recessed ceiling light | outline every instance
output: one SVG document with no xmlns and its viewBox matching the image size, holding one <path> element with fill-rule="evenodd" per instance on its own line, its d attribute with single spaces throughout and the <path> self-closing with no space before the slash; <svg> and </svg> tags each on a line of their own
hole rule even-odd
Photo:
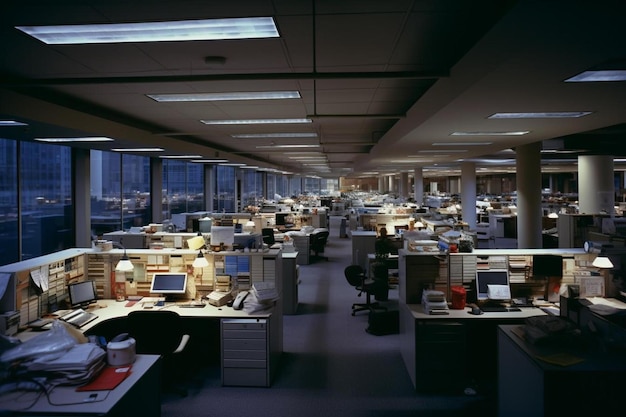
<svg viewBox="0 0 626 417">
<path fill-rule="evenodd" d="M 61 137 L 56 138 L 35 138 L 35 141 L 54 143 L 82 142 L 103 142 L 114 141 L 114 139 L 106 137 L 67 137 L 65 138 Z"/>
<path fill-rule="evenodd" d="M 193 159 L 202 158 L 202 156 L 200 155 L 162 155 L 158 157 L 164 159 Z"/>
<path fill-rule="evenodd" d="M 226 163 L 229 161 L 226 159 L 196 159 L 198 160 L 193 160 L 190 162 L 197 163 L 206 163 L 210 164 L 211 163 Z"/>
<path fill-rule="evenodd" d="M 432 146 L 485 146 L 493 144 L 493 142 L 435 142 L 437 143 L 432 143 Z"/>
<path fill-rule="evenodd" d="M 162 152 L 165 150 L 161 148 L 113 148 L 115 149 L 111 149 L 111 151 L 118 152 Z"/>
<path fill-rule="evenodd" d="M 512 119 L 535 118 L 576 118 L 585 116 L 593 113 L 589 111 L 571 111 L 569 112 L 510 112 L 496 113 L 488 117 L 490 119 Z"/>
<path fill-rule="evenodd" d="M 516 136 L 525 135 L 531 132 L 529 131 L 505 131 L 501 132 L 455 132 L 451 133 L 451 136 Z"/>
<path fill-rule="evenodd" d="M 18 26 L 17 29 L 47 44 L 93 44 L 108 43 L 141 42 L 184 41 L 239 39 L 268 38 L 280 37 L 272 17 L 251 17 L 245 18 L 196 20 L 159 22 L 123 23 L 91 24 L 85 25 L 27 26 Z"/>
<path fill-rule="evenodd" d="M 594 71 L 585 71 L 575 76 L 565 80 L 565 82 L 588 82 L 619 81 L 626 81 L 626 70 L 596 70 Z"/>
<path fill-rule="evenodd" d="M 299 91 L 264 91 L 260 92 L 231 92 L 209 93 L 172 94 L 148 94 L 147 97 L 159 102 L 185 102 L 208 101 L 233 101 L 256 100 L 298 99 L 301 98 Z"/>
<path fill-rule="evenodd" d="M 27 126 L 27 124 L 25 123 L 12 120 L 0 120 L 0 126 L 6 127 L 17 126 Z"/>
<path fill-rule="evenodd" d="M 305 144 L 287 144 L 283 145 L 264 145 L 256 146 L 256 149 L 266 149 L 285 148 L 319 148 L 320 146 L 321 145 Z"/>
<path fill-rule="evenodd" d="M 242 167 L 247 165 L 243 163 L 222 163 L 219 165 L 224 166 Z"/>
<path fill-rule="evenodd" d="M 445 152 L 448 153 L 463 153 L 468 151 L 466 150 L 459 150 L 461 149 L 455 150 L 449 149 L 445 149 Z M 433 153 L 437 154 L 441 152 L 440 150 L 420 150 L 417 152 L 422 153 Z"/>
<path fill-rule="evenodd" d="M 317 133 L 313 132 L 304 133 L 301 132 L 297 133 L 269 133 L 247 134 L 234 134 L 230 137 L 243 139 L 244 138 L 312 138 L 317 137 Z"/>
<path fill-rule="evenodd" d="M 199 120 L 203 123 L 209 125 L 240 125 L 263 124 L 293 124 L 312 123 L 312 119 L 304 118 L 296 118 L 292 119 L 259 119 L 237 120 Z"/>
</svg>

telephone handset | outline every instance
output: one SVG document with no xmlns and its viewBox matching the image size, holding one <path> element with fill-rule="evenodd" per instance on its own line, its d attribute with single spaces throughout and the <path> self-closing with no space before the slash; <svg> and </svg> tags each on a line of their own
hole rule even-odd
<svg viewBox="0 0 626 417">
<path fill-rule="evenodd" d="M 243 303 L 246 298 L 249 294 L 249 291 L 242 291 L 240 292 L 239 292 L 234 301 L 232 307 L 236 310 L 241 310 L 243 307 Z"/>
</svg>

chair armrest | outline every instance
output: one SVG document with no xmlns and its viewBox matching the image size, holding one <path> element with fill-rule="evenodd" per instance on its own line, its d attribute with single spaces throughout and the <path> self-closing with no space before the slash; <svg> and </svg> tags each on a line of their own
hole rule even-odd
<svg viewBox="0 0 626 417">
<path fill-rule="evenodd" d="M 179 344 L 179 345 L 175 351 L 173 352 L 174 354 L 182 352 L 185 348 L 190 338 L 190 336 L 186 334 L 182 336 L 181 341 Z"/>
</svg>

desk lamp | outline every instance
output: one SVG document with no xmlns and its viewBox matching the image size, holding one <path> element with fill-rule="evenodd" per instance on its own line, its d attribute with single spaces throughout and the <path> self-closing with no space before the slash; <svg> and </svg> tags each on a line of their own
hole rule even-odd
<svg viewBox="0 0 626 417">
<path fill-rule="evenodd" d="M 116 271 L 125 272 L 133 271 L 134 267 L 132 263 L 127 255 L 126 248 L 122 245 L 121 240 L 118 246 L 120 246 L 124 250 L 122 258 L 120 259 L 115 268 Z"/>
<path fill-rule="evenodd" d="M 126 273 L 134 270 L 134 267 L 128 256 L 126 252 L 126 249 L 120 242 L 119 246 L 121 246 L 124 250 L 123 256 L 118 262 L 115 268 L 116 273 L 115 276 L 115 296 L 117 301 L 125 301 L 126 297 Z"/>
</svg>

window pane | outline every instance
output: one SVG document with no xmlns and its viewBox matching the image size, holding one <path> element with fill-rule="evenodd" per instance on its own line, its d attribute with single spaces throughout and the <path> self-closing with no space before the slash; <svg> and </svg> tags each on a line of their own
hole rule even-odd
<svg viewBox="0 0 626 417">
<path fill-rule="evenodd" d="M 20 260 L 19 256 L 20 250 L 18 246 L 18 221 L 17 217 L 18 211 L 17 156 L 17 141 L 0 139 L 0 244 L 2 248 L 0 251 L 0 265 L 16 262 Z"/>
<path fill-rule="evenodd" d="M 172 214 L 195 212 L 205 210 L 204 205 L 204 185 L 203 166 L 200 164 L 194 164 L 182 161 L 168 160 L 163 161 L 163 180 L 165 204 L 164 209 L 164 218 L 171 218 Z"/>
<path fill-rule="evenodd" d="M 216 174 L 216 198 L 214 199 L 215 211 L 220 212 L 228 212 L 232 213 L 236 211 L 235 190 L 236 177 L 235 175 L 235 167 L 217 165 Z"/>
<path fill-rule="evenodd" d="M 22 259 L 28 259 L 74 246 L 74 222 L 72 200 L 71 161 L 71 151 L 70 147 L 27 142 L 21 142 L 20 173 L 22 235 L 23 248 L 22 253 Z"/>
<path fill-rule="evenodd" d="M 124 230 L 126 230 L 133 226 L 139 227 L 147 225 L 151 222 L 150 191 L 150 158 L 148 157 L 133 155 L 122 155 L 122 177 L 123 211 L 122 211 Z"/>
<path fill-rule="evenodd" d="M 122 230 L 121 189 L 121 155 L 116 153 L 92 150 L 90 154 L 90 160 L 91 174 L 90 178 L 91 186 L 91 219 L 92 235 L 101 236 L 105 233 Z"/>
</svg>

